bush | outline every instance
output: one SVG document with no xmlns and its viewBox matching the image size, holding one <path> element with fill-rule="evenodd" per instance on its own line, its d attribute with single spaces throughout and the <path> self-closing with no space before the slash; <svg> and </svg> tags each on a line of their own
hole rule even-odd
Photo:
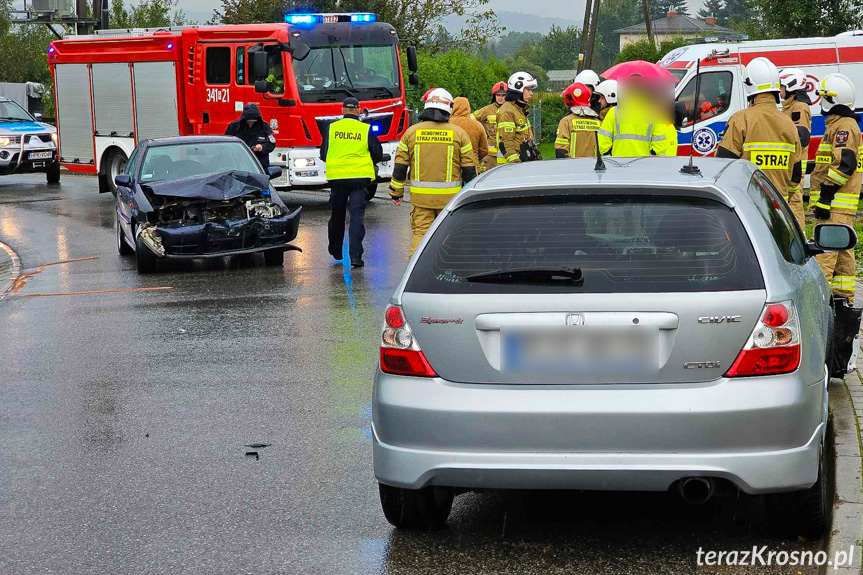
<svg viewBox="0 0 863 575">
<path fill-rule="evenodd" d="M 686 40 L 682 37 L 677 37 L 670 40 L 662 41 L 658 48 L 647 39 L 641 40 L 627 45 L 620 51 L 616 59 L 616 63 L 638 60 L 642 60 L 654 63 L 662 59 L 663 56 L 675 49 L 687 45 Z"/>
<path fill-rule="evenodd" d="M 417 89 L 407 84 L 407 68 L 406 57 L 402 53 L 402 64 L 405 75 L 406 86 L 410 88 L 407 93 L 408 104 L 415 108 L 421 107 L 420 98 L 431 88 L 442 87 L 451 92 L 454 97 L 464 96 L 469 99 L 473 110 L 484 106 L 490 102 L 490 90 L 496 82 L 507 79 L 511 73 L 505 63 L 494 58 L 485 59 L 461 50 L 453 50 L 443 53 L 433 54 L 419 51 L 418 58 L 420 84 Z"/>
<path fill-rule="evenodd" d="M 531 107 L 542 107 L 542 120 L 540 129 L 539 140 L 540 143 L 553 143 L 555 139 L 557 127 L 560 120 L 569 113 L 564 104 L 563 99 L 559 93 L 536 93 L 531 100 Z"/>
</svg>

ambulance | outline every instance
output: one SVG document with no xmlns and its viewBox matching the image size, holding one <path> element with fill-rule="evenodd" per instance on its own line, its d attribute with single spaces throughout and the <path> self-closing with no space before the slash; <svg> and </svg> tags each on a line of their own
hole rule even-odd
<svg viewBox="0 0 863 575">
<path fill-rule="evenodd" d="M 675 91 L 675 123 L 678 130 L 678 155 L 713 156 L 729 119 L 737 111 L 748 106 L 743 84 L 746 65 L 757 57 L 767 57 L 780 69 L 794 67 L 799 68 L 806 74 L 808 95 L 811 102 L 812 122 L 808 159 L 813 160 L 825 129 L 825 118 L 822 114 L 816 90 L 822 78 L 828 74 L 838 72 L 845 74 L 854 82 L 856 89 L 855 111 L 863 108 L 863 32 L 856 31 L 825 38 L 789 39 L 728 43 L 711 43 L 686 46 L 670 51 L 659 63 L 678 79 Z M 808 161 L 807 172 L 811 172 L 815 165 L 815 161 Z M 696 105 L 696 88 L 700 76 L 699 92 Z"/>
<path fill-rule="evenodd" d="M 325 167 L 319 156 L 322 136 L 332 121 L 341 118 L 342 101 L 353 96 L 361 102 L 362 118 L 382 142 L 385 161 L 376 166 L 379 181 L 391 178 L 396 146 L 410 123 L 396 30 L 371 13 L 287 14 L 284 23 L 118 30 L 99 30 L 95 35 L 71 37 L 53 42 L 48 49 L 48 61 L 54 80 L 60 163 L 71 171 L 98 175 L 100 192 L 114 191 L 114 177 L 121 173 L 137 144 L 144 139 L 184 135 L 224 134 L 227 124 L 239 118 L 245 104 L 255 103 L 275 134 L 276 147 L 270 156 L 270 165 L 283 167 L 283 175 L 272 183 L 279 188 L 320 188 L 326 185 Z M 417 84 L 415 48 L 407 47 L 409 83 Z"/>
</svg>

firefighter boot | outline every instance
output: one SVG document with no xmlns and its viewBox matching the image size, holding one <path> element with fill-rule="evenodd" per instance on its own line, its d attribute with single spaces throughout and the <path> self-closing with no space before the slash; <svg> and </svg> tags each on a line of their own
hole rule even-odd
<svg viewBox="0 0 863 575">
<path fill-rule="evenodd" d="M 859 348 L 859 333 L 863 308 L 852 308 L 846 298 L 834 298 L 835 321 L 831 355 L 829 368 L 831 377 L 841 378 L 855 369 Z"/>
</svg>

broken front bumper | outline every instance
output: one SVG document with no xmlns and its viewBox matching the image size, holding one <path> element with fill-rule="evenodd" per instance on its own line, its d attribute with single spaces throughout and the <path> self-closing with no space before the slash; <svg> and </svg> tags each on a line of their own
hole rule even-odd
<svg viewBox="0 0 863 575">
<path fill-rule="evenodd" d="M 157 255 L 167 258 L 187 258 L 216 257 L 280 249 L 285 250 L 300 250 L 288 243 L 297 237 L 301 208 L 282 216 L 271 218 L 258 217 L 229 219 L 223 218 L 200 224 L 180 224 L 155 226 L 155 234 L 160 240 L 164 253 L 153 250 Z"/>
</svg>

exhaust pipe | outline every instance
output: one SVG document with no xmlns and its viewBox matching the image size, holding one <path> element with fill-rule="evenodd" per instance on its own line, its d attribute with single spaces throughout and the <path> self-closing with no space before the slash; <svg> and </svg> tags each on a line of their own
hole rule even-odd
<svg viewBox="0 0 863 575">
<path fill-rule="evenodd" d="M 684 501 L 691 505 L 700 505 L 705 503 L 714 496 L 715 488 L 715 483 L 711 478 L 697 477 L 690 477 L 682 480 L 679 484 L 679 492 Z"/>
</svg>

